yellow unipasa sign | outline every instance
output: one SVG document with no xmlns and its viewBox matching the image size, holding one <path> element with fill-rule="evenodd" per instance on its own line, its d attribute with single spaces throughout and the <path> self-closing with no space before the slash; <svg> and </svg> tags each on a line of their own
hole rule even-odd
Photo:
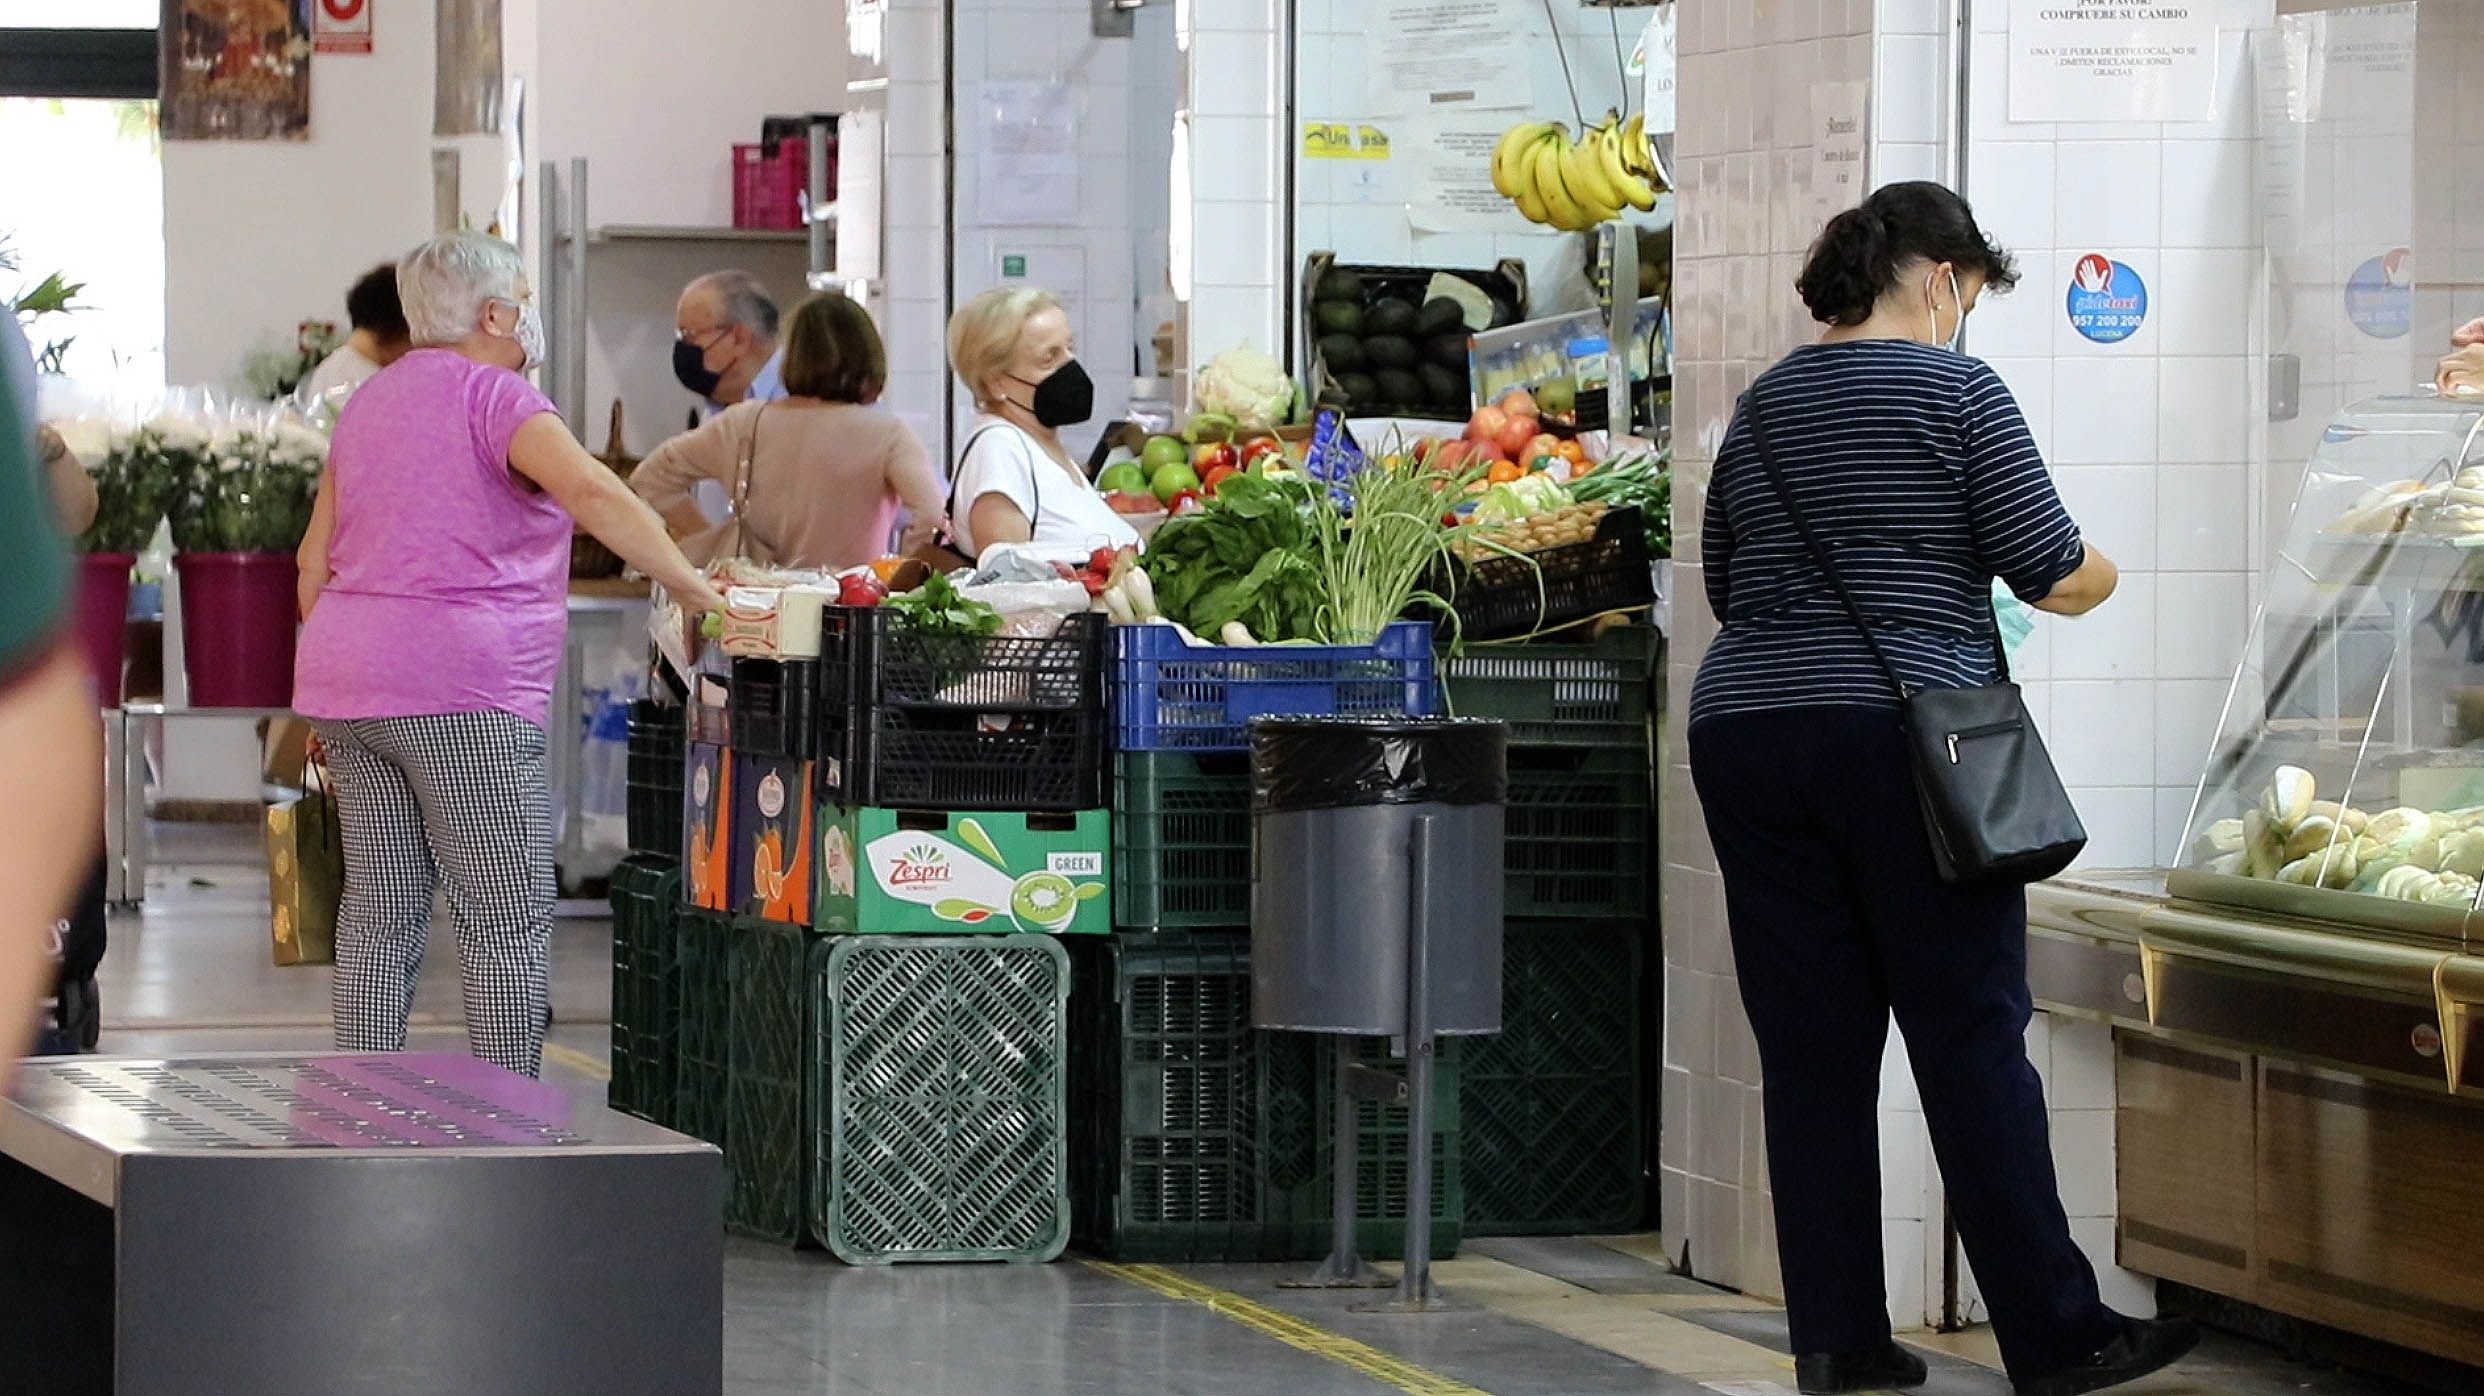
<svg viewBox="0 0 2484 1396">
<path fill-rule="evenodd" d="M 1302 154 L 1304 159 L 1323 160 L 1387 160 L 1390 156 L 1390 141 L 1386 134 L 1375 126 L 1328 122 L 1304 122 L 1302 130 Z"/>
</svg>

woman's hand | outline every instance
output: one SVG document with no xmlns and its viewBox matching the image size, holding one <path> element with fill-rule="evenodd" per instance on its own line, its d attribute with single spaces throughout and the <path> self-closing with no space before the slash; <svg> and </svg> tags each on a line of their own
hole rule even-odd
<svg viewBox="0 0 2484 1396">
<path fill-rule="evenodd" d="M 2484 344 L 2484 317 L 2479 317 L 2468 322 L 2452 333 L 2451 340 L 2452 347 L 2462 349 Z"/>
<path fill-rule="evenodd" d="M 2436 370 L 2435 386 L 2443 396 L 2469 397 L 2484 393 L 2484 337 L 2458 348 L 2440 360 Z"/>
</svg>

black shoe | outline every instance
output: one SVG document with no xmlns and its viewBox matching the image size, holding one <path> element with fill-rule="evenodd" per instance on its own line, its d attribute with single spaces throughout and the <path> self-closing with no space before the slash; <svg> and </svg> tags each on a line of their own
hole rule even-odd
<svg viewBox="0 0 2484 1396">
<path fill-rule="evenodd" d="M 1796 1358 L 1797 1386 L 1805 1396 L 1831 1396 L 1835 1394 L 1913 1388 L 1927 1381 L 1927 1364 L 1892 1341 L 1877 1351 L 1804 1354 Z"/>
<path fill-rule="evenodd" d="M 2124 1331 L 2083 1363 L 2016 1386 L 2017 1396 L 2077 1396 L 2139 1379 L 2171 1365 L 2191 1351 L 2201 1337 L 2196 1324 L 2186 1318 L 2155 1320 L 2127 1320 Z"/>
</svg>

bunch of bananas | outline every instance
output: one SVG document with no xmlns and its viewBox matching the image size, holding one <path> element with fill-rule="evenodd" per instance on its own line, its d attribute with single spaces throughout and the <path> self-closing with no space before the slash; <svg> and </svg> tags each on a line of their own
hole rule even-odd
<svg viewBox="0 0 2484 1396">
<path fill-rule="evenodd" d="M 1610 110 L 1602 122 L 1573 140 L 1566 125 L 1556 121 L 1532 121 L 1510 128 L 1496 143 L 1491 162 L 1492 184 L 1532 222 L 1565 231 L 1582 231 L 1618 215 L 1624 206 L 1643 211 L 1653 209 L 1658 189 L 1655 160 L 1639 113 L 1625 120 Z"/>
</svg>

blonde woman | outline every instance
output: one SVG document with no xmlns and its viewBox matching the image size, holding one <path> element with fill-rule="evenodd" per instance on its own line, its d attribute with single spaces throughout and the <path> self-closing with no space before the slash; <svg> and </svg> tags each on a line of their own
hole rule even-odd
<svg viewBox="0 0 2484 1396">
<path fill-rule="evenodd" d="M 957 550 L 975 558 L 996 544 L 1027 544 L 1043 555 L 1080 558 L 1097 548 L 1135 545 L 1139 538 L 1130 524 L 1109 507 L 1063 445 L 1059 429 L 1089 420 L 1093 404 L 1093 383 L 1077 359 L 1069 319 L 1054 294 L 1036 287 L 986 290 L 959 309 L 948 327 L 951 368 L 973 395 L 980 414 L 960 456 L 948 510 Z"/>
</svg>

